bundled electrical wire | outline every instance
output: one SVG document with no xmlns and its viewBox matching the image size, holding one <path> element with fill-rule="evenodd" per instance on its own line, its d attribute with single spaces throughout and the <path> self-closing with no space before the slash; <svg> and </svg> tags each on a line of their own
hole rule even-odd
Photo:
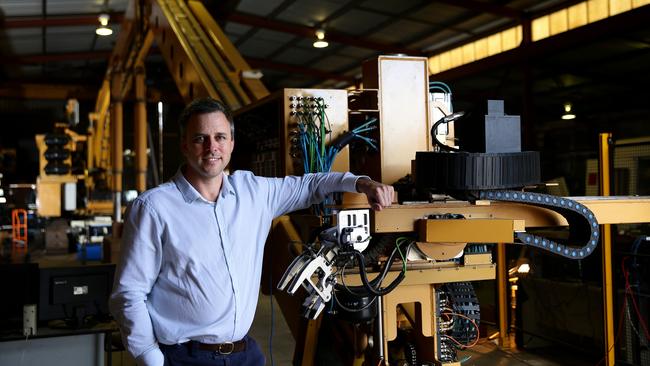
<svg viewBox="0 0 650 366">
<path fill-rule="evenodd" d="M 627 268 L 626 263 L 629 258 L 625 257 L 622 261 L 622 272 L 624 276 L 625 284 L 625 292 L 624 307 L 628 314 L 628 319 L 630 319 L 630 324 L 637 335 L 641 338 L 643 338 L 638 330 L 634 326 L 629 315 L 629 308 L 626 306 L 628 302 L 631 304 L 638 319 L 639 324 L 643 334 L 647 341 L 650 341 L 650 332 L 648 328 L 647 321 L 643 316 L 634 293 L 638 291 L 638 283 L 630 283 L 630 270 Z M 637 255 L 641 244 L 645 241 L 650 241 L 650 237 L 644 236 L 639 236 L 634 242 L 632 246 L 632 251 L 634 255 L 631 267 L 633 271 L 638 271 Z M 636 274 L 637 279 L 635 280 L 638 281 L 638 274 Z"/>
<path fill-rule="evenodd" d="M 452 94 L 451 89 L 446 83 L 438 81 L 433 81 L 429 82 L 429 92 L 432 93 L 440 92 L 444 94 L 445 94 L 445 103 L 448 104 L 449 108 L 450 108 L 449 113 L 453 113 L 453 107 L 451 103 L 451 96 Z"/>
<path fill-rule="evenodd" d="M 297 113 L 298 121 L 298 137 L 303 160 L 304 173 L 329 172 L 338 153 L 347 145 L 355 139 L 363 141 L 375 150 L 377 149 L 376 140 L 361 134 L 377 128 L 374 124 L 378 121 L 376 118 L 368 120 L 363 124 L 350 131 L 343 134 L 339 138 L 332 142 L 331 133 L 331 126 L 325 110 L 327 107 L 322 97 L 309 99 L 314 102 L 306 109 Z"/>
<path fill-rule="evenodd" d="M 626 264 L 631 258 L 627 256 L 622 258 L 621 264 L 621 268 L 625 283 L 625 289 L 623 301 L 620 310 L 618 321 L 618 327 L 614 341 L 610 348 L 606 351 L 605 355 L 595 366 L 603 364 L 608 356 L 620 339 L 623 329 L 625 319 L 627 319 L 634 333 L 641 339 L 645 338 L 647 342 L 650 342 L 650 331 L 647 324 L 647 320 L 643 316 L 640 309 L 634 292 L 638 293 L 638 284 L 630 282 L 630 270 Z M 641 244 L 645 241 L 650 243 L 650 236 L 640 236 L 632 243 L 632 250 L 633 258 L 631 267 L 633 271 L 638 270 L 637 255 Z M 634 326 L 630 312 L 630 303 L 637 317 L 641 332 Z"/>
<path fill-rule="evenodd" d="M 322 98 L 309 98 L 314 103 L 307 106 L 309 107 L 297 113 L 298 119 L 299 141 L 302 152 L 304 173 L 325 172 L 326 161 L 326 148 L 325 150 L 326 141 L 329 137 L 331 133 L 331 128 L 325 110 L 326 106 Z"/>
<path fill-rule="evenodd" d="M 450 308 L 446 307 L 442 309 L 441 316 L 445 318 L 443 322 L 449 328 L 444 330 L 449 330 L 453 328 L 454 318 L 461 318 L 469 321 L 472 325 L 476 333 L 476 335 L 473 340 L 467 343 L 462 342 L 451 335 L 447 334 L 442 334 L 442 338 L 443 337 L 451 341 L 456 347 L 463 349 L 470 348 L 474 346 L 478 343 L 479 338 L 479 329 L 478 325 L 475 320 L 463 314 L 456 312 Z"/>
<path fill-rule="evenodd" d="M 430 81 L 429 84 L 429 91 L 430 93 L 437 92 L 441 92 L 447 94 L 451 94 L 451 88 L 446 83 L 439 81 Z"/>
</svg>

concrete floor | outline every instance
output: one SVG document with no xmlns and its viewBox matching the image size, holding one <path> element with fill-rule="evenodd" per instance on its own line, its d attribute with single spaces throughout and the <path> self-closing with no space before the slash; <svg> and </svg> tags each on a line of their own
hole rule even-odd
<svg viewBox="0 0 650 366">
<path fill-rule="evenodd" d="M 565 365 L 580 366 L 595 365 L 566 355 L 536 354 L 515 349 L 500 348 L 494 342 L 487 341 L 481 341 L 474 347 L 465 351 L 459 352 L 459 359 L 470 357 L 467 361 L 463 362 L 463 366 L 560 366 Z"/>
<path fill-rule="evenodd" d="M 272 306 L 270 296 L 260 294 L 256 315 L 250 334 L 259 344 L 266 356 L 267 365 L 281 366 L 292 365 L 295 342 L 285 322 L 277 303 L 274 299 Z M 567 354 L 554 354 L 553 349 L 534 353 L 522 351 L 515 348 L 500 348 L 492 341 L 483 338 L 475 347 L 459 352 L 459 359 L 466 359 L 462 366 L 560 366 L 564 365 L 581 366 L 595 365 L 593 362 L 587 362 Z M 595 353 L 601 350 L 594 350 Z"/>
<path fill-rule="evenodd" d="M 271 297 L 260 293 L 255 319 L 249 334 L 256 340 L 264 353 L 267 361 L 267 365 L 273 365 L 277 366 L 292 365 L 293 356 L 295 345 L 294 339 L 288 327 L 280 310 L 277 302 L 273 298 L 273 304 L 271 304 Z"/>
</svg>

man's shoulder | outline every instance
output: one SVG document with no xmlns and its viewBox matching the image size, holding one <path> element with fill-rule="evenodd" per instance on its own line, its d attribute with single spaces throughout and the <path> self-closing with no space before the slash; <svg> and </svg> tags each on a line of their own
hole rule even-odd
<svg viewBox="0 0 650 366">
<path fill-rule="evenodd" d="M 274 178 L 259 176 L 255 175 L 253 172 L 244 170 L 237 170 L 227 176 L 230 187 L 236 192 L 240 192 L 250 191 L 260 193 L 269 187 Z"/>
<path fill-rule="evenodd" d="M 233 179 L 237 179 L 246 178 L 257 177 L 252 171 L 244 170 L 236 170 L 227 176 Z"/>
<path fill-rule="evenodd" d="M 159 199 L 163 198 L 167 196 L 171 196 L 173 193 L 178 191 L 175 186 L 173 182 L 169 181 L 162 184 L 158 186 L 145 191 L 138 196 L 137 199 L 143 202 L 154 202 Z"/>
<path fill-rule="evenodd" d="M 227 176 L 230 182 L 234 183 L 255 182 L 267 180 L 268 178 L 255 175 L 252 171 L 242 170 L 237 170 Z"/>
</svg>

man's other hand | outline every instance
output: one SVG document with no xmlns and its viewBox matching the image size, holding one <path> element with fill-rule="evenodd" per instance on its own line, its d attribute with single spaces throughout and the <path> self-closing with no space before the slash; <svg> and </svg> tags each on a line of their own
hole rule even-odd
<svg viewBox="0 0 650 366">
<path fill-rule="evenodd" d="M 362 177 L 357 180 L 356 185 L 357 191 L 366 195 L 368 202 L 373 210 L 380 211 L 384 208 L 389 206 L 392 204 L 394 196 L 394 189 L 392 186 L 383 184 L 372 180 L 368 178 Z"/>
</svg>

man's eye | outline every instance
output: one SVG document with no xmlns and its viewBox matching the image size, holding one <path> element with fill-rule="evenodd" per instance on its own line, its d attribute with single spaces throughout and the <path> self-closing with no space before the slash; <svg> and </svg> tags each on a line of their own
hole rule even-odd
<svg viewBox="0 0 650 366">
<path fill-rule="evenodd" d="M 204 136 L 196 136 L 193 140 L 194 143 L 203 143 L 203 142 L 205 138 Z"/>
</svg>

